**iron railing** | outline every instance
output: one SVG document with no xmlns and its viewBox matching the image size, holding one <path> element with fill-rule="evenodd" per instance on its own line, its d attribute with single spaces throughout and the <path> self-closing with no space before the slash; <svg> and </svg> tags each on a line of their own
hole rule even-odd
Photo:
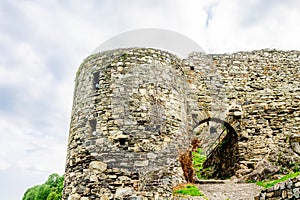
<svg viewBox="0 0 300 200">
<path fill-rule="evenodd" d="M 227 128 L 225 127 L 216 139 L 214 140 L 206 151 L 207 158 L 208 157 L 209 157 L 211 153 L 212 153 L 216 146 L 218 146 L 218 145 L 221 141 L 221 137 L 224 133 Z"/>
</svg>

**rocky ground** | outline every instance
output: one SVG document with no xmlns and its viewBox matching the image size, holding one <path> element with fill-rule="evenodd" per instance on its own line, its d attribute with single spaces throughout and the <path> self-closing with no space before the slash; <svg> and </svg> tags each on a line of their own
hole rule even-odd
<svg viewBox="0 0 300 200">
<path fill-rule="evenodd" d="M 232 181 L 225 181 L 222 183 L 216 183 L 218 182 L 212 183 L 208 183 L 200 184 L 198 185 L 200 190 L 205 196 L 206 198 L 200 197 L 180 198 L 176 199 L 180 199 L 207 200 L 253 200 L 256 195 L 258 195 L 262 188 L 252 183 L 236 183 Z"/>
<path fill-rule="evenodd" d="M 210 200 L 229 200 L 227 199 L 234 200 L 253 200 L 254 196 L 258 195 L 262 188 L 252 183 L 236 183 L 229 181 L 223 184 L 203 184 L 199 185 L 199 188 L 201 192 L 205 194 L 206 197 Z"/>
</svg>

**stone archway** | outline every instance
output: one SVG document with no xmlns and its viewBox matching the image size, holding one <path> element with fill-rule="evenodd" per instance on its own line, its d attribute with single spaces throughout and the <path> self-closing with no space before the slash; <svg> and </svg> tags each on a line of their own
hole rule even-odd
<svg viewBox="0 0 300 200">
<path fill-rule="evenodd" d="M 206 169 L 206 174 L 210 177 L 223 179 L 232 176 L 238 168 L 239 155 L 238 150 L 238 145 L 237 143 L 238 139 L 238 135 L 233 127 L 227 122 L 221 119 L 217 118 L 213 118 L 209 117 L 198 122 L 194 129 L 194 130 L 201 126 L 202 126 L 202 133 L 204 130 L 204 134 L 200 135 L 200 140 L 202 140 L 199 145 L 200 147 L 204 147 L 203 151 L 204 150 L 207 156 L 207 158 L 203 165 L 203 168 Z M 209 139 L 205 138 L 205 134 L 212 138 Z"/>
</svg>

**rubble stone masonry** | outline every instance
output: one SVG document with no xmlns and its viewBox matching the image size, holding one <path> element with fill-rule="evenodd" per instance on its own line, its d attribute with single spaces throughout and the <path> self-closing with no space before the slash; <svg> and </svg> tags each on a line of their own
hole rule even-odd
<svg viewBox="0 0 300 200">
<path fill-rule="evenodd" d="M 257 162 L 265 158 L 275 165 L 287 167 L 292 163 L 300 163 L 300 51 L 282 51 L 266 49 L 257 51 L 228 54 L 219 54 L 191 53 L 187 59 L 165 51 L 149 48 L 130 48 L 113 50 L 97 53 L 85 59 L 78 70 L 76 77 L 66 167 L 63 200 L 123 199 L 172 199 L 172 187 L 184 181 L 182 170 L 177 158 L 179 152 L 188 149 L 193 138 L 198 137 L 205 144 L 206 138 L 215 137 L 210 128 L 215 122 L 199 124 L 200 121 L 210 118 L 217 118 L 228 122 L 234 129 L 237 135 L 235 150 L 225 157 L 234 156 L 234 174 L 239 177 L 252 172 Z M 222 125 L 214 125 L 216 131 L 222 130 Z M 218 152 L 217 156 L 224 156 Z"/>
</svg>

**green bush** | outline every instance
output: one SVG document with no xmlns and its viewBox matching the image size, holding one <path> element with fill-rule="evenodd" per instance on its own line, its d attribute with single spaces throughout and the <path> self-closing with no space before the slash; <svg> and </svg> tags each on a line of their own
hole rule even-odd
<svg viewBox="0 0 300 200">
<path fill-rule="evenodd" d="M 37 185 L 28 189 L 27 190 L 23 196 L 22 200 L 59 200 L 62 198 L 62 194 L 64 177 L 57 174 L 51 174 L 45 183 L 41 185 Z"/>
</svg>

